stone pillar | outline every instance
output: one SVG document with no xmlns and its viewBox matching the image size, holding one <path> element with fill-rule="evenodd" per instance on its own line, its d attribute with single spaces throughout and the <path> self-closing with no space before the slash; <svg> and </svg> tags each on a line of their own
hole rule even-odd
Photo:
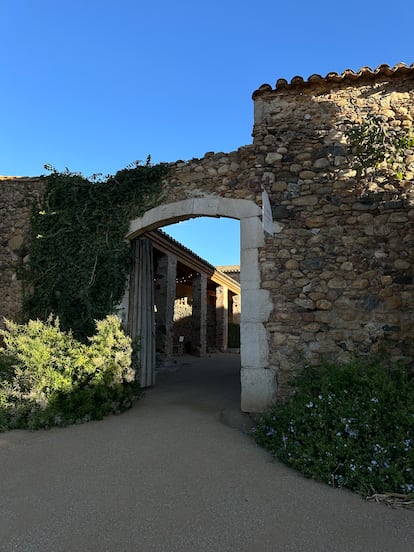
<svg viewBox="0 0 414 552">
<path fill-rule="evenodd" d="M 174 325 L 174 306 L 176 295 L 176 283 L 177 261 L 176 257 L 170 254 L 163 254 L 158 260 L 156 270 L 156 285 L 155 296 L 156 312 L 155 316 L 156 326 L 156 342 L 157 350 L 169 358 L 173 353 Z"/>
<path fill-rule="evenodd" d="M 261 289 L 261 283 L 259 263 L 259 248 L 264 247 L 264 235 L 261 221 L 257 216 L 241 219 L 241 277 L 240 281 L 242 290 L 241 302 L 241 409 L 245 412 L 262 412 L 275 402 L 277 394 L 277 368 L 269 365 L 269 348 L 267 332 L 265 324 L 269 320 L 270 314 L 273 310 L 273 305 L 269 290 Z"/>
<path fill-rule="evenodd" d="M 192 283 L 192 293 L 193 297 L 192 314 L 192 336 L 191 341 L 193 354 L 200 356 L 205 356 L 207 349 L 207 277 L 205 274 L 201 274 L 194 277 Z"/>
<path fill-rule="evenodd" d="M 229 292 L 227 286 L 218 286 L 216 289 L 216 341 L 217 347 L 220 351 L 224 352 L 227 350 L 228 346 L 228 299 Z"/>
<path fill-rule="evenodd" d="M 232 323 L 236 324 L 240 324 L 241 304 L 241 299 L 240 295 L 234 295 L 232 299 Z"/>
</svg>

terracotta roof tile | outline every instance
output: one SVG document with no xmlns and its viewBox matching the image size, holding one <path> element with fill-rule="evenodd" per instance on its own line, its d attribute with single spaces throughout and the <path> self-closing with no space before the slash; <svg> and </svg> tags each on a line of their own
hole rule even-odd
<svg viewBox="0 0 414 552">
<path fill-rule="evenodd" d="M 318 74 L 313 74 L 306 80 L 300 76 L 296 76 L 291 79 L 290 84 L 285 78 L 278 79 L 273 90 L 270 84 L 262 84 L 253 94 L 253 99 L 270 92 L 275 92 L 287 89 L 301 89 L 317 85 L 350 81 L 355 81 L 365 79 L 375 79 L 383 76 L 388 77 L 410 74 L 414 75 L 414 63 L 410 65 L 403 63 L 399 63 L 393 67 L 386 64 L 379 65 L 374 71 L 369 67 L 362 67 L 356 72 L 348 68 L 340 74 L 333 72 L 328 73 L 324 78 Z"/>
<path fill-rule="evenodd" d="M 217 267 L 215 268 L 224 273 L 236 273 L 240 272 L 240 265 L 223 265 L 221 266 L 215 266 Z"/>
</svg>

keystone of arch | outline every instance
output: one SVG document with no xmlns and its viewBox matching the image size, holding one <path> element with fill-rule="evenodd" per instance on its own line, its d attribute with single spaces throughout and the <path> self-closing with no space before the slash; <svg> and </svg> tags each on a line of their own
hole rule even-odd
<svg viewBox="0 0 414 552">
<path fill-rule="evenodd" d="M 226 217 L 240 220 L 255 217 L 261 217 L 261 208 L 250 200 L 226 198 L 211 196 L 202 198 L 194 198 L 167 204 L 160 205 L 147 211 L 143 216 L 132 221 L 126 239 L 131 240 L 137 237 L 143 233 L 157 228 L 191 218 L 202 216 L 215 217 Z"/>
</svg>

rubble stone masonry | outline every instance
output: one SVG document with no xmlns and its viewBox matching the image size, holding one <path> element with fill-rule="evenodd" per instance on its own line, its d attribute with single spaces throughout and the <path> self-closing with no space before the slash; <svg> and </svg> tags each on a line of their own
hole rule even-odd
<svg viewBox="0 0 414 552">
<path fill-rule="evenodd" d="M 20 271 L 28 260 L 26 245 L 33 203 L 43 194 L 44 184 L 39 178 L 21 177 L 23 178 L 0 177 L 0 327 L 3 327 L 3 318 L 18 319 L 22 300 L 22 283 L 20 277 Z"/>
<path fill-rule="evenodd" d="M 414 187 L 413 183 L 414 151 L 406 151 L 406 161 L 409 169 L 402 183 L 385 177 L 369 180 L 357 178 L 350 162 L 345 133 L 351 123 L 361 123 L 368 114 L 380 115 L 386 128 L 413 131 L 414 105 L 413 72 L 403 70 L 399 75 L 385 70 L 385 74 L 362 71 L 358 78 L 329 79 L 301 82 L 271 90 L 264 87 L 255 93 L 254 143 L 259 152 L 257 158 L 262 165 L 262 178 L 270 196 L 277 233 L 268 238 L 260 256 L 262 287 L 270 290 L 273 301 L 273 312 L 267 325 L 272 364 L 278 367 L 279 392 L 286 388 L 286 383 L 298 365 L 293 355 L 299 350 L 310 363 L 319 363 L 322 358 L 347 359 L 351 353 L 378 352 L 382 346 L 396 359 L 402 356 L 412 360 L 414 335 Z"/>
<path fill-rule="evenodd" d="M 400 65 L 393 69 L 383 65 L 375 71 L 364 69 L 357 73 L 330 74 L 326 77 L 312 76 L 306 81 L 298 77 L 290 83 L 280 80 L 274 89 L 268 85 L 261 86 L 253 95 L 255 107 L 253 143 L 230 153 L 208 153 L 201 159 L 172 163 L 172 174 L 164 188 L 163 203 L 195 198 L 220 197 L 251 200 L 261 207 L 263 189 L 269 194 L 274 223 L 274 234 L 265 233 L 265 243 L 259 252 L 261 289 L 269 291 L 272 303 L 271 315 L 265 325 L 269 347 L 269 368 L 276 369 L 278 397 L 285 397 L 291 375 L 303 366 L 303 356 L 308 363 L 317 364 L 322 358 L 346 359 L 354 352 L 362 353 L 377 352 L 383 345 L 394 358 L 412 359 L 414 296 L 414 150 L 405 152 L 408 171 L 400 182 L 390 177 L 366 178 L 356 177 L 345 134 L 353 123 L 361 123 L 368 114 L 380 115 L 386 128 L 413 131 L 414 105 L 414 66 L 407 67 Z M 0 221 L 1 315 L 17 316 L 21 292 L 16 275 L 27 230 L 31 201 L 40 193 L 41 185 L 35 178 L 0 181 Z"/>
</svg>

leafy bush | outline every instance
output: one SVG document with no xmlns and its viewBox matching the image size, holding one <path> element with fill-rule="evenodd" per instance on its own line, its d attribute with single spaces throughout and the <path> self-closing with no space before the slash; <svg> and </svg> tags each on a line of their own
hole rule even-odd
<svg viewBox="0 0 414 552">
<path fill-rule="evenodd" d="M 139 396 L 139 387 L 135 380 L 135 371 L 131 365 L 131 340 L 123 333 L 119 320 L 114 316 L 109 316 L 103 320 L 96 322 L 97 332 L 89 341 L 89 345 L 77 341 L 70 332 L 63 332 L 60 328 L 58 319 L 49 318 L 46 323 L 34 319 L 23 325 L 7 321 L 5 330 L 0 330 L 7 348 L 0 348 L 0 430 L 29 427 L 34 428 L 61 425 L 101 418 L 111 412 L 118 412 L 131 406 L 134 399 Z"/>
<path fill-rule="evenodd" d="M 335 487 L 346 487 L 365 495 L 376 493 L 397 493 L 414 494 L 414 379 L 407 369 L 378 366 L 374 361 L 355 359 L 352 363 L 342 366 L 327 364 L 318 369 L 308 368 L 294 381 L 295 392 L 287 403 L 273 408 L 261 417 L 254 431 L 256 442 L 267 449 L 277 458 L 311 478 L 323 481 Z"/>
</svg>

